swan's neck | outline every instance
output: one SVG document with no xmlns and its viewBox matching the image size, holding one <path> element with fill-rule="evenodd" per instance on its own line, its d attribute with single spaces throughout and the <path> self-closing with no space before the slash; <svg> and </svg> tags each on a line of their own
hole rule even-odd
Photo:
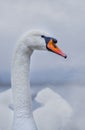
<svg viewBox="0 0 85 130">
<path fill-rule="evenodd" d="M 21 45 L 22 46 L 18 46 L 15 51 L 13 59 L 12 68 L 12 87 L 13 91 L 14 107 L 14 112 L 15 118 L 19 117 L 26 118 L 24 117 L 28 118 L 32 117 L 32 110 L 31 103 L 30 88 L 29 77 L 30 57 L 32 53 L 32 50 L 28 48 L 26 50 L 26 47 L 24 47 Z"/>
</svg>

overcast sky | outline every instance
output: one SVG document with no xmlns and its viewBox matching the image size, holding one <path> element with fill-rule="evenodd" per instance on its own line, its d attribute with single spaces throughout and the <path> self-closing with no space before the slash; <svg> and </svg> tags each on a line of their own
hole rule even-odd
<svg viewBox="0 0 85 130">
<path fill-rule="evenodd" d="M 67 53 L 68 57 L 66 60 L 54 54 L 47 52 L 35 52 L 32 57 L 31 68 L 32 70 L 51 69 L 57 69 L 58 66 L 65 67 L 78 68 L 84 68 L 85 64 L 85 13 L 85 0 L 42 0 L 44 1 L 38 0 L 35 1 L 31 0 L 13 0 L 15 1 L 7 0 L 0 0 L 0 72 L 9 72 L 10 70 L 11 59 L 14 46 L 19 37 L 26 31 L 30 30 L 31 29 L 39 29 L 43 30 L 47 32 L 53 36 L 59 41 L 58 44 L 65 53 Z"/>
<path fill-rule="evenodd" d="M 34 83 L 35 85 L 40 82 L 40 83 L 44 82 L 45 83 L 54 83 L 52 84 L 58 83 L 57 87 L 56 87 L 58 92 L 62 95 L 67 96 L 66 99 L 76 108 L 76 112 L 75 116 L 73 120 L 74 124 L 77 124 L 78 128 L 78 130 L 85 130 L 85 108 L 84 99 L 85 101 L 84 87 L 79 87 L 78 88 L 79 83 L 84 83 L 85 87 L 85 0 L 0 0 L 0 79 L 3 83 L 5 82 L 6 83 L 10 81 L 10 74 L 8 77 L 8 73 L 10 73 L 10 70 L 12 54 L 15 44 L 18 39 L 24 32 L 29 30 L 32 29 L 39 29 L 43 30 L 58 39 L 58 44 L 63 51 L 68 55 L 68 56 L 67 60 L 55 54 L 49 52 L 37 51 L 32 55 L 31 70 L 31 83 Z M 77 87 L 73 86 L 68 87 L 61 87 L 57 88 L 59 84 L 63 86 L 65 85 L 65 82 L 70 84 L 75 80 L 77 84 Z M 83 80 L 84 82 L 81 81 Z"/>
</svg>

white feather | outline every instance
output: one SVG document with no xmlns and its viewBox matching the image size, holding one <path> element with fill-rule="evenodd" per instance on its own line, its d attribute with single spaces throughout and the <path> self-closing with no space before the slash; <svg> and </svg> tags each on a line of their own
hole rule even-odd
<svg viewBox="0 0 85 130">
<path fill-rule="evenodd" d="M 72 109 L 68 103 L 66 102 L 64 98 L 63 98 L 58 94 L 54 92 L 48 88 L 43 90 L 37 95 L 36 100 L 42 104 L 42 107 L 39 108 L 33 112 L 32 111 L 31 99 L 30 90 L 30 84 L 28 79 L 30 67 L 30 59 L 31 55 L 35 49 L 44 50 L 46 50 L 46 45 L 45 40 L 40 36 L 47 34 L 39 31 L 33 31 L 29 33 L 26 33 L 18 42 L 15 49 L 13 57 L 12 68 L 12 86 L 13 102 L 14 112 L 13 112 L 9 109 L 10 99 L 11 99 L 9 91 L 5 92 L 2 94 L 0 94 L 0 114 L 1 112 L 0 119 L 0 128 L 3 130 L 7 130 L 11 129 L 11 124 L 12 126 L 12 130 L 54 130 L 58 130 L 62 129 L 67 125 L 71 118 L 72 114 Z M 12 125 L 12 121 L 13 119 L 13 123 Z"/>
</svg>

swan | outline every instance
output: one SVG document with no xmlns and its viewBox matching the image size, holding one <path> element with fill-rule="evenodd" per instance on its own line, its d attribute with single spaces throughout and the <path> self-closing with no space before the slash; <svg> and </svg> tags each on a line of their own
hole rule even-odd
<svg viewBox="0 0 85 130">
<path fill-rule="evenodd" d="M 7 98 L 10 92 L 8 90 L 6 95 L 2 93 L 2 98 L 0 98 L 0 103 L 4 98 L 4 103 L 2 101 L 2 106 L 0 108 L 1 109 L 0 111 L 8 111 L 8 118 L 11 120 L 9 124 L 9 127 L 5 129 L 8 130 L 9 130 L 12 123 L 12 130 L 57 130 L 63 129 L 68 123 L 72 115 L 72 109 L 70 105 L 58 94 L 56 93 L 52 90 L 48 88 L 45 89 L 38 93 L 38 94 L 35 99 L 37 102 L 41 103 L 41 107 L 37 108 L 33 113 L 32 110 L 32 102 L 30 93 L 30 82 L 28 76 L 29 76 L 30 66 L 30 59 L 32 54 L 34 50 L 45 50 L 53 52 L 65 58 L 67 57 L 66 54 L 63 53 L 56 44 L 57 42 L 57 40 L 56 39 L 51 37 L 46 33 L 38 31 L 31 31 L 33 32 L 28 32 L 23 36 L 20 39 L 17 43 L 13 54 L 11 77 L 12 90 L 13 102 L 13 106 L 14 112 L 13 112 L 9 109 L 7 109 L 9 105 L 10 102 L 8 98 L 8 101 Z M 12 122 L 13 120 L 13 124 Z"/>
</svg>

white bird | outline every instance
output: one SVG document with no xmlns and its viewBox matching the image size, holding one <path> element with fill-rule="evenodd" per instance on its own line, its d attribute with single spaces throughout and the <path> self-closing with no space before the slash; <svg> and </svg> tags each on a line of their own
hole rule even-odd
<svg viewBox="0 0 85 130">
<path fill-rule="evenodd" d="M 6 127 L 6 130 L 10 130 L 9 129 L 11 125 L 11 122 L 13 119 L 12 130 L 57 130 L 64 129 L 64 128 L 68 123 L 71 118 L 72 114 L 72 109 L 68 103 L 59 95 L 48 88 L 44 90 L 43 90 L 37 95 L 36 100 L 42 104 L 42 106 L 38 108 L 33 112 L 32 111 L 32 105 L 30 91 L 30 85 L 28 77 L 29 76 L 30 64 L 30 59 L 32 54 L 34 50 L 48 50 L 60 55 L 64 57 L 64 58 L 68 57 L 58 48 L 57 44 L 56 46 L 57 41 L 56 39 L 48 36 L 48 34 L 41 32 L 37 31 L 33 31 L 25 34 L 18 42 L 15 49 L 13 57 L 12 68 L 12 77 L 11 79 L 12 85 L 13 103 L 14 111 L 13 113 L 9 112 L 8 117 L 11 121 L 10 120 L 9 126 Z M 5 101 L 7 102 L 6 105 L 3 105 L 0 107 L 5 111 L 6 111 L 6 106 L 8 107 L 9 101 Z M 4 98 L 6 100 L 8 93 L 5 97 L 4 93 L 2 97 L 0 100 L 2 102 Z M 3 129 L 4 128 L 1 124 L 1 128 Z M 3 110 L 1 108 L 0 112 Z M 7 110 L 7 111 L 11 111 L 9 110 Z M 4 104 L 6 103 L 1 103 Z M 1 118 L 0 120 L 1 122 Z"/>
</svg>

